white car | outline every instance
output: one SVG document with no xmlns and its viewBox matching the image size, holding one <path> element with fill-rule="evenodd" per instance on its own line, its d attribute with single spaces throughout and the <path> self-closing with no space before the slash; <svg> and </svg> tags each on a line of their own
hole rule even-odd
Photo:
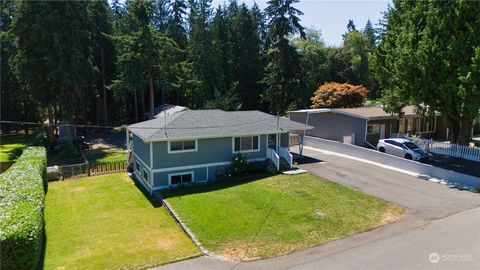
<svg viewBox="0 0 480 270">
<path fill-rule="evenodd" d="M 410 140 L 399 138 L 392 138 L 388 139 L 380 139 L 377 145 L 377 150 L 381 152 L 412 160 L 419 161 L 426 161 L 430 158 L 430 154 L 424 149 L 418 146 Z"/>
</svg>

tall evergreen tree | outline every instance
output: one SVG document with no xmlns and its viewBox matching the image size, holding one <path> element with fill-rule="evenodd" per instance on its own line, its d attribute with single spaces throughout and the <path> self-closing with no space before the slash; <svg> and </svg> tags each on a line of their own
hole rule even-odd
<svg viewBox="0 0 480 270">
<path fill-rule="evenodd" d="M 86 97 L 90 92 L 92 84 L 93 67 L 91 54 L 90 31 L 88 12 L 88 2 L 23 1 L 15 3 L 19 6 L 15 10 L 14 18 L 11 31 L 14 36 L 17 49 L 14 62 L 17 73 L 17 77 L 22 79 L 28 90 L 43 107 L 47 109 L 49 122 L 53 123 L 60 119 L 63 120 L 81 122 L 85 109 L 84 105 Z M 53 140 L 53 129 L 50 129 L 50 139 Z M 55 116 L 55 111 L 58 111 L 58 117 Z"/>
<path fill-rule="evenodd" d="M 104 125 L 108 125 L 107 86 L 110 83 L 114 73 L 114 47 L 110 37 L 113 33 L 113 28 L 112 23 L 113 15 L 107 0 L 91 2 L 90 8 L 91 12 L 90 16 L 93 24 L 91 29 L 93 44 L 92 52 L 93 54 L 94 65 L 97 70 L 97 79 L 95 83 L 97 91 L 97 95 L 92 95 L 98 100 L 97 111 L 97 122 L 100 123 L 100 117 Z"/>
<path fill-rule="evenodd" d="M 160 32 L 162 33 L 166 33 L 168 28 L 168 26 L 170 19 L 170 8 L 169 1 L 167 0 L 155 0 L 152 4 L 153 11 L 151 15 L 150 16 L 151 22 L 155 29 Z"/>
<path fill-rule="evenodd" d="M 214 97 L 214 93 L 217 91 L 215 82 L 218 75 L 219 67 L 214 65 L 219 56 L 214 54 L 212 43 L 211 23 L 212 17 L 211 0 L 190 0 L 190 13 L 189 20 L 190 26 L 188 50 L 188 57 L 192 64 L 192 70 L 198 80 L 201 81 L 197 89 L 193 90 L 192 103 L 193 108 L 203 107 L 205 102 Z"/>
<path fill-rule="evenodd" d="M 376 38 L 375 29 L 374 29 L 370 20 L 368 20 L 363 31 L 364 36 L 367 38 L 368 42 L 368 50 L 373 52 L 376 46 Z"/>
<path fill-rule="evenodd" d="M 269 61 L 265 76 L 262 81 L 267 86 L 266 93 L 266 98 L 270 104 L 270 112 L 283 114 L 292 103 L 294 103 L 295 95 L 299 88 L 299 69 L 299 57 L 297 51 L 289 43 L 288 36 L 298 33 L 303 39 L 305 36 L 304 29 L 300 24 L 299 16 L 303 14 L 302 12 L 292 6 L 299 0 L 269 0 L 265 12 L 269 18 L 268 29 L 268 39 L 271 47 L 268 51 L 268 57 Z"/>
<path fill-rule="evenodd" d="M 261 57 L 260 31 L 253 11 L 249 10 L 244 3 L 239 8 L 233 20 L 231 33 L 232 32 L 234 42 L 233 51 L 233 75 L 236 82 L 236 86 L 239 99 L 242 104 L 244 109 L 253 109 L 258 108 L 260 98 L 262 89 L 259 81 L 261 80 L 263 71 Z"/>
<path fill-rule="evenodd" d="M 173 39 L 182 50 L 185 50 L 187 46 L 187 33 L 185 19 L 186 14 L 187 4 L 185 0 L 174 0 L 170 2 L 171 15 L 169 19 L 167 32 L 169 37 Z"/>
</svg>

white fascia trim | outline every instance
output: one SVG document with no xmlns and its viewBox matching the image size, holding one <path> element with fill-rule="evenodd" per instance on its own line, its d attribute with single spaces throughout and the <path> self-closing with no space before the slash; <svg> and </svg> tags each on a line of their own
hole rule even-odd
<svg viewBox="0 0 480 270">
<path fill-rule="evenodd" d="M 259 152 L 261 147 L 260 144 L 260 135 L 257 135 L 257 144 L 258 148 L 256 149 L 249 150 L 245 150 L 235 151 L 235 138 L 250 137 L 255 137 L 253 136 L 244 136 L 232 137 L 232 152 L 233 154 L 240 153 L 244 153 Z M 252 142 L 253 144 L 253 141 Z"/>
<path fill-rule="evenodd" d="M 194 171 L 184 171 L 186 172 L 182 172 L 176 173 L 168 174 L 168 180 L 169 186 L 177 186 L 183 184 L 183 183 L 175 185 L 173 185 L 171 184 L 171 180 L 172 176 L 176 176 L 180 175 L 191 174 L 192 176 L 192 183 L 195 182 Z"/>
<path fill-rule="evenodd" d="M 180 140 L 169 140 L 168 142 L 168 146 L 167 150 L 168 154 L 184 153 L 191 152 L 197 152 L 198 150 L 198 139 L 191 139 L 195 141 L 195 147 L 194 149 L 182 150 L 175 151 L 171 151 L 171 142 L 177 142 L 190 141 L 188 140 L 182 139 Z M 149 143 L 152 144 L 152 142 Z"/>
<path fill-rule="evenodd" d="M 169 138 L 151 139 L 147 139 L 143 140 L 145 144 L 146 143 L 154 142 L 173 141 L 179 141 L 199 139 L 208 139 L 221 138 L 240 137 L 257 136 L 272 134 L 284 133 L 288 133 L 290 131 L 288 130 L 280 130 L 278 131 L 264 132 L 248 134 L 229 134 L 213 136 L 195 136 L 187 137 Z"/>
<path fill-rule="evenodd" d="M 149 167 L 139 156 L 134 153 L 136 152 L 132 152 L 136 160 L 140 161 L 140 162 L 143 166 L 147 168 L 151 171 L 150 165 Z"/>
<path fill-rule="evenodd" d="M 206 167 L 223 166 L 232 164 L 231 163 L 231 161 L 227 161 L 223 162 L 209 163 L 201 164 L 184 166 L 172 167 L 159 169 L 155 169 L 150 172 L 154 173 L 167 172 L 177 170 L 185 170 L 201 168 Z M 248 159 L 247 162 L 259 161 L 263 161 L 267 159 L 265 158 L 255 158 L 253 159 Z"/>
</svg>

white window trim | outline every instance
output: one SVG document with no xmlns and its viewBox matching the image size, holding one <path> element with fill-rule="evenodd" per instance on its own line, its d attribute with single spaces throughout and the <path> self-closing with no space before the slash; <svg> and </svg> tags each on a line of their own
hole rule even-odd
<svg viewBox="0 0 480 270">
<path fill-rule="evenodd" d="M 194 171 L 186 171 L 184 172 L 168 174 L 169 187 L 170 186 L 177 186 L 182 184 L 180 184 L 172 185 L 171 182 L 171 178 L 174 176 L 189 174 L 193 175 L 192 176 L 192 181 L 191 183 L 195 182 L 194 173 Z"/>
<path fill-rule="evenodd" d="M 192 140 L 187 139 L 183 140 L 168 141 L 168 146 L 167 151 L 168 149 L 168 154 L 183 153 L 191 152 L 195 152 L 198 151 L 198 140 L 196 139 Z M 195 141 L 195 147 L 194 149 L 182 150 L 176 150 L 172 151 L 171 148 L 171 142 L 182 142 L 184 141 Z"/>
<path fill-rule="evenodd" d="M 145 168 L 143 168 L 141 177 L 143 181 L 148 182 L 146 183 L 150 183 L 150 175 L 149 171 L 145 170 Z M 148 177 L 148 179 L 145 179 L 145 173 L 147 173 Z"/>
<path fill-rule="evenodd" d="M 246 153 L 255 152 L 259 152 L 261 147 L 260 144 L 260 135 L 253 135 L 251 136 L 244 136 L 232 137 L 232 153 Z M 237 138 L 254 137 L 256 136 L 257 138 L 258 145 L 257 143 L 258 148 L 257 149 L 247 150 L 243 150 L 235 151 L 235 139 Z M 253 144 L 253 141 L 252 142 Z"/>
<path fill-rule="evenodd" d="M 141 163 L 137 160 L 135 160 L 135 171 L 139 173 L 140 173 L 142 168 Z M 137 167 L 138 164 L 138 169 Z"/>
</svg>

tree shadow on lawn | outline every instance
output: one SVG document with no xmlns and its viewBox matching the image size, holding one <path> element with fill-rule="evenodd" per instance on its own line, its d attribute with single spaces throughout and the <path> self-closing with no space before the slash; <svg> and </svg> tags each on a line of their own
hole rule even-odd
<svg viewBox="0 0 480 270">
<path fill-rule="evenodd" d="M 164 199 L 172 198 L 182 196 L 193 194 L 206 193 L 223 189 L 227 189 L 233 187 L 264 179 L 268 177 L 274 176 L 278 174 L 266 173 L 261 174 L 253 175 L 252 176 L 238 177 L 225 180 L 217 181 L 212 181 L 205 183 L 186 185 L 172 188 L 161 191 L 161 194 Z"/>
</svg>

